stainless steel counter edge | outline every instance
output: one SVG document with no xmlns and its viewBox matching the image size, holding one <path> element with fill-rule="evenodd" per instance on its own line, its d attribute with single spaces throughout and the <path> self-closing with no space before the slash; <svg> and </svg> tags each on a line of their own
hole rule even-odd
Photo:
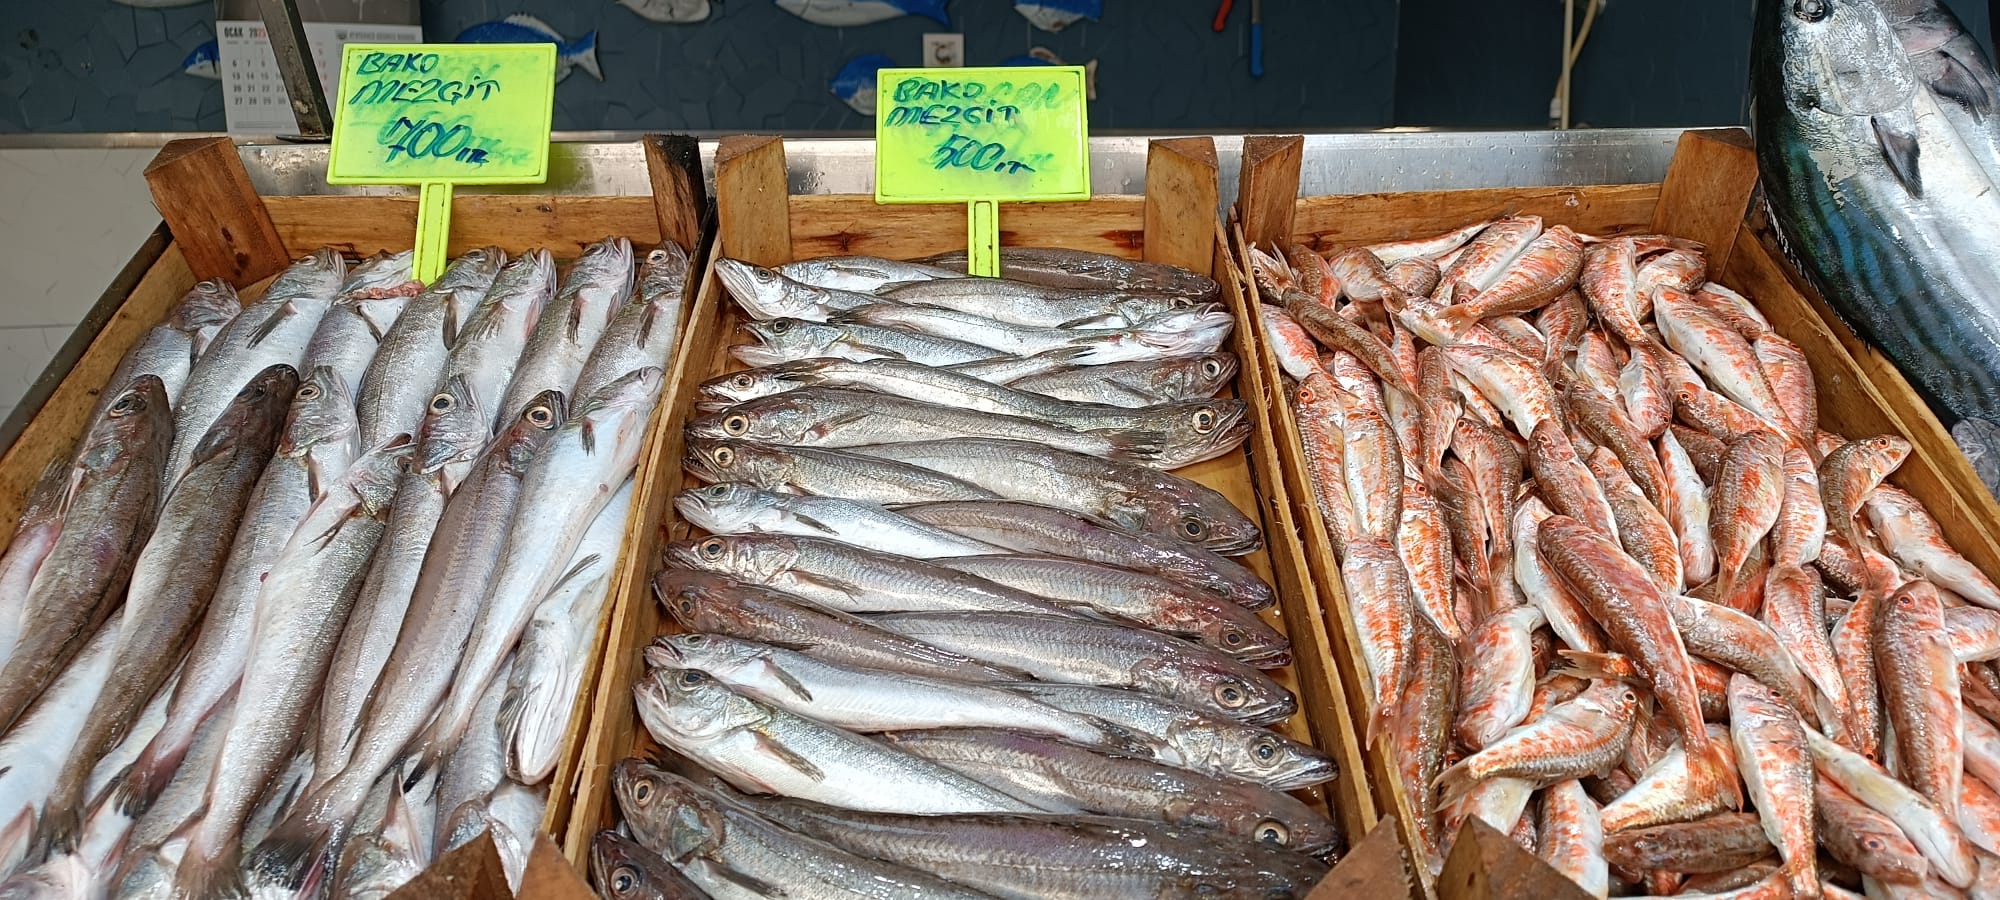
<svg viewBox="0 0 2000 900">
<path fill-rule="evenodd" d="M 1648 183 L 1662 180 L 1681 129 L 1508 132 L 1401 131 L 1307 135 L 1300 193 L 1307 195 L 1592 184 Z M 548 183 L 459 189 L 468 192 L 617 196 L 646 196 L 650 191 L 642 150 L 634 139 L 554 143 Z M 790 189 L 797 194 L 873 192 L 873 140 L 854 138 L 796 138 L 786 144 Z M 257 191 L 267 195 L 361 194 L 415 195 L 415 187 L 333 186 L 324 181 L 328 150 L 324 145 L 250 144 L 239 148 Z M 1148 136 L 1091 137 L 1092 190 L 1104 194 L 1134 194 L 1143 192 Z M 1224 205 L 1234 201 L 1243 135 L 1216 135 Z M 711 181 L 715 141 L 704 139 L 700 155 Z"/>
</svg>

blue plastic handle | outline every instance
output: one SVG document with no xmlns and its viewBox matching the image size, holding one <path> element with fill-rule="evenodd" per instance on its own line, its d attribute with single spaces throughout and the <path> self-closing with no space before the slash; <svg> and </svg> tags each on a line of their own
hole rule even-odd
<svg viewBox="0 0 2000 900">
<path fill-rule="evenodd" d="M 1253 23 L 1250 27 L 1250 74 L 1254 77 L 1261 78 L 1264 73 L 1263 56 L 1262 23 Z"/>
</svg>

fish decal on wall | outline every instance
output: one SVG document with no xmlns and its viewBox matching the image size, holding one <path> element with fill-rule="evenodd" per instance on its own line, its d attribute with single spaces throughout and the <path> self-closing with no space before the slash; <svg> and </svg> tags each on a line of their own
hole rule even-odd
<svg viewBox="0 0 2000 900">
<path fill-rule="evenodd" d="M 1059 66 L 1068 65 L 1056 54 L 1047 48 L 1036 46 L 1025 54 L 1009 57 L 999 62 L 1000 66 Z M 1086 83 L 1086 99 L 1095 100 L 1097 96 L 1095 79 L 1097 74 L 1098 60 L 1092 60 L 1084 64 Z"/>
<path fill-rule="evenodd" d="M 858 114 L 872 117 L 876 111 L 877 86 L 876 75 L 880 69 L 898 65 L 894 60 L 881 53 L 869 53 L 855 57 L 841 67 L 831 79 L 830 91 Z"/>
<path fill-rule="evenodd" d="M 199 46 L 187 55 L 182 62 L 182 69 L 184 73 L 202 78 L 220 80 L 218 41 L 212 39 Z"/>
<path fill-rule="evenodd" d="M 930 18 L 946 26 L 950 25 L 946 8 L 947 0 L 775 0 L 777 7 L 815 24 L 839 27 L 866 25 L 910 15 L 917 15 Z"/>
<path fill-rule="evenodd" d="M 705 21 L 712 15 L 712 6 L 710 0 L 615 0 L 618 4 L 627 8 L 643 18 L 656 22 L 674 24 L 687 24 Z"/>
<path fill-rule="evenodd" d="M 1102 0 L 1017 0 L 1014 5 L 1016 10 L 1037 28 L 1056 33 L 1082 19 L 1100 20 L 1102 15 Z"/>
<path fill-rule="evenodd" d="M 556 44 L 558 49 L 556 79 L 559 83 L 575 68 L 580 68 L 596 80 L 603 81 L 604 76 L 596 55 L 597 31 L 591 31 L 575 42 L 569 42 L 557 31 L 534 16 L 522 13 L 500 20 L 473 25 L 460 32 L 455 41 L 471 43 L 525 43 L 546 42 Z"/>
</svg>

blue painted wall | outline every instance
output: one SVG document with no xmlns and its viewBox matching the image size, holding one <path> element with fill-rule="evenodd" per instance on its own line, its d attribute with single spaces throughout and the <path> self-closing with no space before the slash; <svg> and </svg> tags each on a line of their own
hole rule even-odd
<svg viewBox="0 0 2000 900">
<path fill-rule="evenodd" d="M 1378 127 L 1391 124 L 1397 0 L 1268 0 L 1265 78 L 1247 75 L 1248 0 L 1240 0 L 1224 34 L 1210 30 L 1218 0 L 1107 0 L 1103 23 L 1080 22 L 1056 35 L 1031 28 L 1007 0 L 951 0 L 952 30 L 965 33 L 968 64 L 992 64 L 1042 45 L 1072 64 L 1098 61 L 1098 100 L 1091 105 L 1092 126 L 1100 129 Z M 595 29 L 605 82 L 575 71 L 557 88 L 557 129 L 853 130 L 873 127 L 827 91 L 827 81 L 844 62 L 861 53 L 880 52 L 907 65 L 918 64 L 923 33 L 946 30 L 926 19 L 908 18 L 844 30 L 813 25 L 780 10 L 769 0 L 716 0 L 712 19 L 696 25 L 655 24 L 608 0 L 423 0 L 422 13 L 429 40 L 450 40 L 467 26 L 521 12 L 534 14 L 573 40 Z M 221 130 L 220 86 L 181 72 L 181 59 L 212 36 L 209 4 L 163 10 L 138 10 L 104 0 L 0 0 L 0 131 Z"/>
</svg>

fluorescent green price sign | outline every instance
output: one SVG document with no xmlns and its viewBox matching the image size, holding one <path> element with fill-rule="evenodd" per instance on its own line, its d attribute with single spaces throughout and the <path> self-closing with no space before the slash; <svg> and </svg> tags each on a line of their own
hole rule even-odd
<svg viewBox="0 0 2000 900">
<path fill-rule="evenodd" d="M 877 73 L 876 134 L 876 199 L 878 203 L 968 203 L 968 268 L 971 275 L 999 275 L 997 202 L 1088 200 L 1090 196 L 1084 67 L 1031 67 L 883 69 Z"/>
<path fill-rule="evenodd" d="M 414 263 L 417 278 L 434 281 L 445 267 L 452 185 L 540 183 L 546 181 L 557 56 L 554 43 L 526 44 L 349 44 L 344 48 L 327 181 L 338 184 L 417 184 L 421 186 Z"/>
</svg>

